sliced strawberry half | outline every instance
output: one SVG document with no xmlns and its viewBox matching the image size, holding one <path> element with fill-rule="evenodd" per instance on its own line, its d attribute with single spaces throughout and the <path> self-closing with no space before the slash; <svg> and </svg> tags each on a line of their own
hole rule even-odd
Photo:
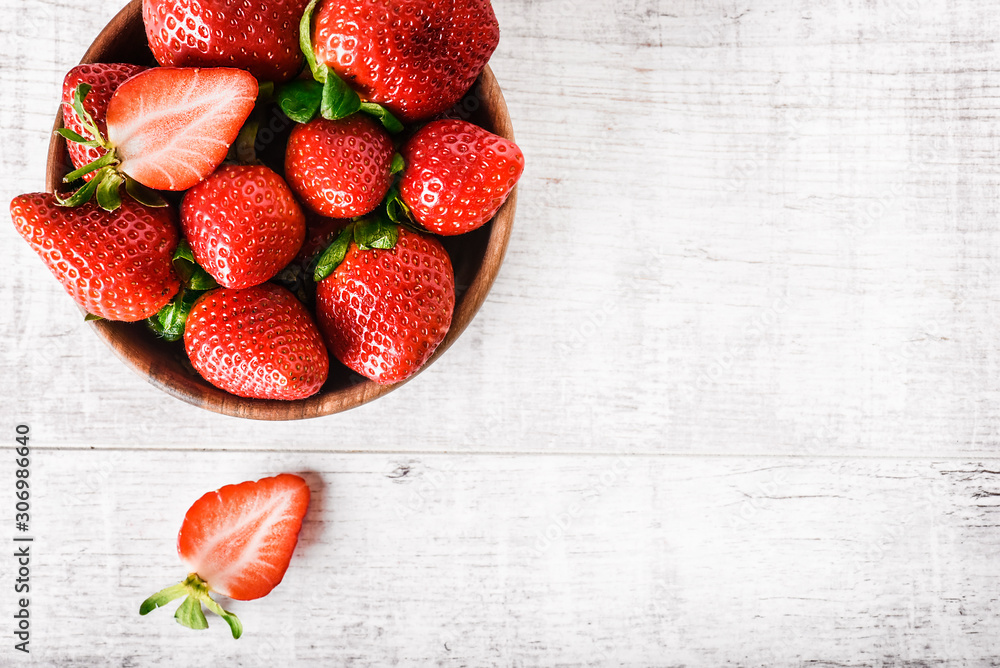
<svg viewBox="0 0 1000 668">
<path fill-rule="evenodd" d="M 185 190 L 195 185 L 214 171 L 223 160 L 255 104 L 258 92 L 257 80 L 246 71 L 230 68 L 154 68 L 131 78 L 118 88 L 108 105 L 107 114 L 108 140 L 117 150 L 121 171 L 150 188 L 173 191 Z"/>
<path fill-rule="evenodd" d="M 83 82 L 73 93 L 70 105 L 81 121 L 83 132 L 63 127 L 58 132 L 68 140 L 86 147 L 105 150 L 99 159 L 66 175 L 63 182 L 69 183 L 96 171 L 95 177 L 68 198 L 59 200 L 61 205 L 72 207 L 88 201 L 96 194 L 98 205 L 111 212 L 120 206 L 120 185 L 124 182 L 129 193 L 140 202 L 152 206 L 163 206 L 163 199 L 148 189 L 178 191 L 191 188 L 210 174 L 221 164 L 255 106 L 259 89 L 256 79 L 246 71 L 230 68 L 154 68 L 137 74 L 120 85 L 108 102 L 106 116 L 107 138 L 84 104 L 93 87 Z"/>
<path fill-rule="evenodd" d="M 193 629 L 207 629 L 207 621 L 201 608 L 202 604 L 223 618 L 229 625 L 235 639 L 242 635 L 242 624 L 234 614 L 223 609 L 210 595 L 211 590 L 235 600 L 251 600 L 263 597 L 281 582 L 291 560 L 310 499 L 310 491 L 304 479 L 291 473 L 222 487 L 201 497 L 187 512 L 178 536 L 178 554 L 191 573 L 183 582 L 165 589 L 145 600 L 140 608 L 141 616 L 175 599 L 188 596 L 174 615 L 178 622 Z"/>
</svg>

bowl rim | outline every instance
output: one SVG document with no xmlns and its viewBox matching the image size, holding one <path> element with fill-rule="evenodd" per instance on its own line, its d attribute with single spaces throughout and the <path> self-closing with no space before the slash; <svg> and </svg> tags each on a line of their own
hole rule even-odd
<svg viewBox="0 0 1000 668">
<path fill-rule="evenodd" d="M 196 374 L 189 378 L 181 377 L 167 364 L 158 364 L 149 347 L 134 335 L 134 327 L 143 327 L 142 323 L 127 323 L 99 320 L 90 322 L 93 329 L 115 355 L 136 373 L 167 394 L 202 409 L 234 417 L 273 421 L 311 419 L 339 413 L 365 404 L 392 392 L 418 376 L 445 353 L 466 329 L 482 306 L 500 270 L 509 244 L 517 200 L 517 186 L 487 225 L 491 227 L 481 263 L 466 291 L 456 302 L 449 331 L 427 362 L 406 381 L 390 385 L 381 385 L 354 373 L 348 386 L 314 395 L 306 399 L 293 401 L 252 399 L 235 396 L 213 386 Z M 514 142 L 514 133 L 505 99 L 491 68 L 487 65 L 470 90 L 477 90 L 477 98 L 489 100 L 494 133 Z M 136 21 L 142 22 L 142 0 L 131 0 L 99 33 L 82 58 L 80 64 L 98 63 L 107 45 L 126 29 L 134 29 Z M 58 193 L 66 152 L 65 139 L 55 131 L 62 127 L 62 107 L 60 103 L 55 119 L 46 162 L 46 192 Z M 339 363 L 331 353 L 331 365 Z"/>
</svg>

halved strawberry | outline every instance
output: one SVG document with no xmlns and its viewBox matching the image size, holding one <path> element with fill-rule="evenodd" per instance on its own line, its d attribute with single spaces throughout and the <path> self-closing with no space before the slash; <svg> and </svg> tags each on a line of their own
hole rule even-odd
<svg viewBox="0 0 1000 668">
<path fill-rule="evenodd" d="M 177 539 L 178 554 L 190 573 L 183 582 L 163 590 L 145 600 L 140 607 L 141 616 L 182 596 L 188 597 L 177 610 L 175 617 L 179 623 L 193 629 L 205 629 L 208 625 L 201 604 L 221 616 L 229 625 L 235 639 L 242 635 L 242 625 L 236 615 L 223 609 L 210 596 L 211 590 L 235 600 L 248 601 L 266 596 L 282 580 L 293 554 L 310 499 L 310 491 L 304 479 L 291 473 L 227 486 L 204 495 L 187 511 Z"/>
<path fill-rule="evenodd" d="M 154 68 L 133 77 L 118 88 L 108 105 L 107 115 L 108 139 L 115 148 L 121 161 L 120 170 L 150 188 L 172 191 L 187 190 L 212 173 L 225 158 L 229 149 L 256 103 L 258 85 L 253 76 L 243 70 L 228 68 Z"/>
<path fill-rule="evenodd" d="M 108 104 L 115 91 L 124 81 L 147 68 L 142 66 L 119 63 L 94 63 L 80 65 L 70 70 L 64 78 L 62 100 L 63 123 L 65 127 L 81 135 L 87 132 L 83 121 L 73 108 L 73 95 L 80 84 L 89 84 L 92 88 L 84 103 L 84 107 L 91 115 L 102 133 L 106 134 L 107 130 L 105 117 Z M 73 165 L 78 169 L 98 159 L 107 152 L 104 148 L 86 146 L 76 142 L 67 142 L 67 148 Z M 88 181 L 95 175 L 92 171 L 83 178 Z"/>
<path fill-rule="evenodd" d="M 144 188 L 177 191 L 186 190 L 204 179 L 221 163 L 255 105 L 258 93 L 257 81 L 248 73 L 239 69 L 153 68 L 133 76 L 118 87 L 108 104 L 106 113 L 107 137 L 103 136 L 96 121 L 83 105 L 91 90 L 89 84 L 81 84 L 74 92 L 71 106 L 82 120 L 85 132 L 79 133 L 64 127 L 58 131 L 68 140 L 107 151 L 99 159 L 67 175 L 64 180 L 68 183 L 91 172 L 98 172 L 88 184 L 60 203 L 66 206 L 76 206 L 96 194 L 99 206 L 113 211 L 120 203 L 119 187 L 124 181 L 130 194 L 149 205 L 161 199 Z"/>
</svg>

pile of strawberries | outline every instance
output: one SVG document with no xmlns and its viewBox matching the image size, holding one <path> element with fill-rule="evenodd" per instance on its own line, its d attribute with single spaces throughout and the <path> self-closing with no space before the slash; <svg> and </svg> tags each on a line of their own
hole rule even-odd
<svg viewBox="0 0 1000 668">
<path fill-rule="evenodd" d="M 452 261 L 436 235 L 463 235 L 489 222 L 511 192 L 524 169 L 523 155 L 515 144 L 448 113 L 473 85 L 498 44 L 499 29 L 489 0 L 203 0 L 143 0 L 143 17 L 149 45 L 159 67 L 116 63 L 80 65 L 66 75 L 63 92 L 64 137 L 75 169 L 64 180 L 77 189 L 63 194 L 31 193 L 13 199 L 10 214 L 17 229 L 91 318 L 148 323 L 162 338 L 182 341 L 192 365 L 209 383 L 241 397 L 295 400 L 315 395 L 327 380 L 331 355 L 354 371 L 382 385 L 406 380 L 426 362 L 449 330 L 456 298 Z M 295 124 L 280 155 L 264 165 L 254 152 L 261 123 L 278 112 Z"/>
</svg>

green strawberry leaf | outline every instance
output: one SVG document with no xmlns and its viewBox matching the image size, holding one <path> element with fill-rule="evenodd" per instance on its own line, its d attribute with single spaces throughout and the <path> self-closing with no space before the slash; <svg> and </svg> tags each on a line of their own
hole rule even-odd
<svg viewBox="0 0 1000 668">
<path fill-rule="evenodd" d="M 166 588 L 146 599 L 140 606 L 140 615 L 145 615 L 154 610 L 188 593 L 188 588 L 185 582 L 182 582 Z"/>
<path fill-rule="evenodd" d="M 224 609 L 206 593 L 204 597 L 201 599 L 207 608 L 224 619 L 230 628 L 234 639 L 238 639 L 242 635 L 243 629 L 241 622 L 236 615 Z"/>
<path fill-rule="evenodd" d="M 299 40 L 300 48 L 313 75 L 314 79 L 320 83 L 325 83 L 329 69 L 324 64 L 318 63 L 315 54 L 312 43 L 312 18 L 319 0 L 311 0 L 305 9 L 299 25 Z"/>
<path fill-rule="evenodd" d="M 121 205 L 120 186 L 124 180 L 123 176 L 117 172 L 112 171 L 103 178 L 97 190 L 97 201 L 99 206 L 106 211 L 112 212 L 118 209 Z"/>
<path fill-rule="evenodd" d="M 173 261 L 181 260 L 185 260 L 193 264 L 196 262 L 193 252 L 188 242 L 183 238 L 179 243 L 172 258 Z"/>
<path fill-rule="evenodd" d="M 280 87 L 277 92 L 278 105 L 289 118 L 298 123 L 307 123 L 313 119 L 319 111 L 323 96 L 324 87 L 320 82 L 309 80 L 296 80 Z"/>
<path fill-rule="evenodd" d="M 349 248 L 353 235 L 353 226 L 350 225 L 342 231 L 328 248 L 319 258 L 313 275 L 314 281 L 318 283 L 330 275 L 343 261 Z"/>
<path fill-rule="evenodd" d="M 89 140 L 81 135 L 67 128 L 60 128 L 55 132 L 67 140 L 84 145 L 85 146 L 94 148 L 101 147 L 102 143 L 96 140 Z"/>
<path fill-rule="evenodd" d="M 201 607 L 201 599 L 189 595 L 177 610 L 174 616 L 177 621 L 182 625 L 195 630 L 202 630 L 208 628 L 208 623 Z"/>
<path fill-rule="evenodd" d="M 92 85 L 81 83 L 74 91 L 71 105 L 81 121 L 85 131 L 91 135 L 91 139 L 100 142 L 100 145 L 105 146 L 105 141 L 95 121 L 91 115 L 83 105 L 83 101 L 92 89 Z"/>
<path fill-rule="evenodd" d="M 126 175 L 125 182 L 126 192 L 136 201 L 145 206 L 155 208 L 159 208 L 168 206 L 167 201 L 157 192 L 139 183 L 132 178 Z"/>
<path fill-rule="evenodd" d="M 101 182 L 114 169 L 110 167 L 104 167 L 98 171 L 92 179 L 87 183 L 68 197 L 64 199 L 56 193 L 55 197 L 57 205 L 64 207 L 77 207 L 88 201 L 93 197 Z"/>
<path fill-rule="evenodd" d="M 367 219 L 357 223 L 354 229 L 354 241 L 361 250 L 381 249 L 386 250 L 391 249 L 397 244 L 399 227 L 390 220 L 379 216 L 374 219 Z"/>
<path fill-rule="evenodd" d="M 401 224 L 408 223 L 412 223 L 412 215 L 410 207 L 404 201 L 401 196 L 398 185 L 393 185 L 390 189 L 384 201 L 385 214 L 391 222 Z"/>
<path fill-rule="evenodd" d="M 218 288 L 219 284 L 211 275 L 198 264 L 191 248 L 186 240 L 181 240 L 176 249 L 172 259 L 176 273 L 185 287 L 191 290 L 205 291 Z"/>
<path fill-rule="evenodd" d="M 103 320 L 104 318 L 100 316 L 89 313 L 85 315 L 84 321 L 87 322 Z"/>
<path fill-rule="evenodd" d="M 70 183 L 77 180 L 90 173 L 114 164 L 118 163 L 114 152 L 108 152 L 96 160 L 67 174 L 63 179 L 63 183 Z"/>
<path fill-rule="evenodd" d="M 391 165 L 391 176 L 401 172 L 405 169 L 405 161 L 402 155 L 398 153 L 395 153 L 392 160 Z"/>
<path fill-rule="evenodd" d="M 333 71 L 329 71 L 323 87 L 320 109 L 321 116 L 329 120 L 337 120 L 347 117 L 361 109 L 362 104 L 358 95 Z"/>
<path fill-rule="evenodd" d="M 380 121 L 387 131 L 394 134 L 401 132 L 404 128 L 401 122 L 387 109 L 381 105 L 370 102 L 365 102 L 360 104 L 360 110 L 376 118 Z"/>
<path fill-rule="evenodd" d="M 147 322 L 153 331 L 162 338 L 171 342 L 181 340 L 184 334 L 187 319 L 196 302 L 207 291 L 203 290 L 182 289 L 176 296 L 154 316 L 148 319 Z"/>
</svg>

